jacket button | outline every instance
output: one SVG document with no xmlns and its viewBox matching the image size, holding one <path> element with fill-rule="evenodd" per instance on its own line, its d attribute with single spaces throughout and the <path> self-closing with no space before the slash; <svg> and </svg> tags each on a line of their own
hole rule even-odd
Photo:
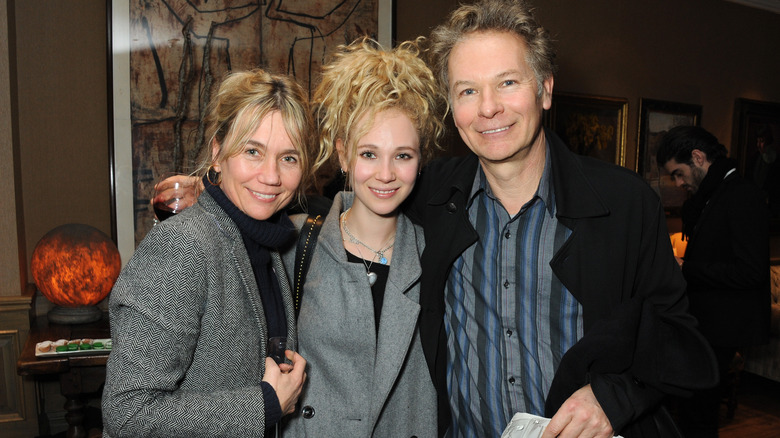
<svg viewBox="0 0 780 438">
<path fill-rule="evenodd" d="M 457 211 L 457 207 L 455 203 L 451 202 L 447 204 L 446 208 L 449 213 L 454 213 Z"/>
<path fill-rule="evenodd" d="M 308 405 L 307 405 L 302 408 L 302 416 L 307 419 L 311 419 L 315 414 L 315 412 L 314 408 Z"/>
<path fill-rule="evenodd" d="M 644 389 L 645 385 L 643 381 L 641 381 L 638 377 L 634 376 L 633 379 L 632 378 L 634 384 L 641 389 Z"/>
</svg>

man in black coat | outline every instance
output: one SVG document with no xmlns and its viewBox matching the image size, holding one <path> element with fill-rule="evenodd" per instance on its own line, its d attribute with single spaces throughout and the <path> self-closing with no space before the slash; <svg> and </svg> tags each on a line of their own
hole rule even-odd
<svg viewBox="0 0 780 438">
<path fill-rule="evenodd" d="M 542 128 L 543 112 L 551 107 L 556 59 L 550 36 L 533 16 L 529 3 L 515 0 L 485 0 L 460 6 L 431 35 L 432 66 L 448 102 L 453 121 L 470 154 L 431 163 L 422 172 L 409 203 L 408 215 L 424 226 L 426 247 L 422 255 L 420 338 L 439 398 L 439 427 L 450 437 L 499 437 L 515 413 L 523 412 L 552 417 L 542 438 L 565 437 L 612 438 L 616 433 L 626 437 L 675 437 L 660 405 L 665 396 L 715 385 L 717 376 L 712 352 L 687 310 L 684 279 L 672 253 L 663 209 L 655 192 L 633 171 L 575 154 L 553 133 Z"/>
<path fill-rule="evenodd" d="M 657 152 L 657 163 L 670 173 L 677 185 L 686 189 L 693 195 L 683 206 L 683 232 L 689 240 L 684 258 L 679 260 L 686 281 L 691 313 L 698 319 L 700 330 L 711 345 L 716 355 L 722 382 L 738 349 L 745 346 L 761 344 L 768 341 L 770 314 L 769 251 L 767 206 L 758 187 L 738 174 L 734 160 L 727 158 L 726 148 L 711 134 L 702 128 L 693 126 L 681 126 L 672 129 L 662 139 Z M 697 391 L 692 399 L 682 401 L 680 409 L 680 425 L 686 437 L 716 437 L 720 394 L 717 387 L 710 390 Z"/>
</svg>

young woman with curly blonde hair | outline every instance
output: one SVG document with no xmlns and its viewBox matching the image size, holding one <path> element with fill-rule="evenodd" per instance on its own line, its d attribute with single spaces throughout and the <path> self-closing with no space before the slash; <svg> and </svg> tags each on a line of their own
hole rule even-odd
<svg viewBox="0 0 780 438">
<path fill-rule="evenodd" d="M 323 225 L 307 276 L 298 321 L 299 353 L 309 361 L 308 380 L 299 406 L 284 433 L 294 436 L 340 437 L 346 436 L 365 437 L 436 437 L 436 396 L 420 343 L 418 333 L 420 258 L 424 243 L 421 230 L 401 213 L 401 206 L 412 191 L 422 164 L 431 157 L 443 127 L 435 109 L 442 103 L 432 73 L 420 57 L 419 41 L 403 43 L 393 50 L 385 50 L 366 38 L 340 48 L 325 68 L 312 102 L 321 146 L 334 152 L 352 190 L 338 193 Z M 286 266 L 294 266 L 294 249 L 284 256 Z M 306 216 L 299 216 L 292 219 L 300 228 Z"/>
</svg>

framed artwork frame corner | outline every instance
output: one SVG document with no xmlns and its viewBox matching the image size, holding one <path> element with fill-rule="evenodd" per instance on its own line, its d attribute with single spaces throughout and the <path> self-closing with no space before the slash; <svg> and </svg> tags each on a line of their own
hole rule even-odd
<svg viewBox="0 0 780 438">
<path fill-rule="evenodd" d="M 619 165 L 624 167 L 626 158 L 626 139 L 628 108 L 628 99 L 622 98 L 562 92 L 553 94 L 552 105 L 549 111 L 544 112 L 544 126 L 556 133 L 572 151 L 578 154 L 589 156 Z"/>
</svg>

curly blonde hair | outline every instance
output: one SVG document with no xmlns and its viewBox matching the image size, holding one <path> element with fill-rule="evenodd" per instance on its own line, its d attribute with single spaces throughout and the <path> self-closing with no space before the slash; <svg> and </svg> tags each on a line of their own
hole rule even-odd
<svg viewBox="0 0 780 438">
<path fill-rule="evenodd" d="M 404 113 L 413 122 L 420 139 L 421 165 L 428 161 L 440 147 L 438 143 L 443 131 L 443 124 L 438 111 L 447 103 L 437 89 L 434 75 L 420 56 L 424 37 L 413 41 L 402 42 L 394 50 L 385 50 L 375 41 L 369 38 L 362 38 L 348 45 L 339 46 L 328 64 L 324 66 L 321 81 L 314 94 L 312 104 L 316 126 L 319 133 L 320 147 L 336 158 L 335 145 L 337 140 L 343 140 L 350 169 L 356 157 L 356 142 L 370 130 L 375 115 L 384 110 L 395 109 Z M 364 119 L 370 121 L 361 124 Z"/>
<path fill-rule="evenodd" d="M 315 170 L 328 158 L 324 150 L 317 147 L 317 142 L 313 141 L 311 112 L 306 94 L 297 82 L 288 76 L 272 74 L 260 69 L 248 71 L 234 72 L 224 78 L 215 97 L 211 102 L 205 119 L 207 136 L 210 140 L 201 165 L 197 173 L 202 176 L 208 172 L 212 165 L 239 154 L 265 117 L 275 111 L 280 112 L 286 131 L 299 155 L 302 178 L 298 191 L 299 199 L 308 183 L 312 180 Z M 220 146 L 216 157 L 212 153 L 212 146 L 215 142 Z"/>
</svg>

